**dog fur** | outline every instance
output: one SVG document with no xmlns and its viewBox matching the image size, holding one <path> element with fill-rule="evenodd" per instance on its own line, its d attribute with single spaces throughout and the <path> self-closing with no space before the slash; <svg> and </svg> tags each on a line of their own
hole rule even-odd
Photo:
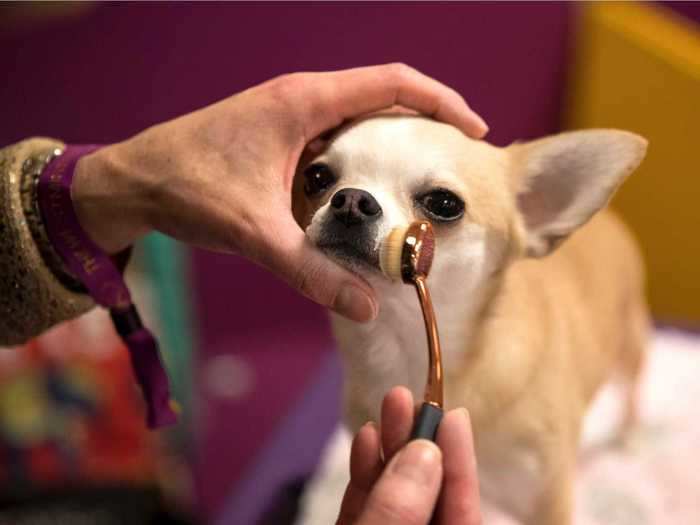
<svg viewBox="0 0 700 525">
<path fill-rule="evenodd" d="M 453 127 L 417 116 L 380 115 L 355 122 L 336 134 L 312 163 L 327 165 L 338 179 L 320 194 L 308 196 L 303 193 L 305 160 L 295 181 L 294 214 L 313 243 L 324 246 L 332 216 L 331 197 L 344 188 L 362 189 L 372 195 L 383 211 L 370 227 L 348 228 L 346 243 L 362 245 L 367 257 L 358 257 L 357 252 L 327 249 L 330 255 L 365 278 L 375 289 L 380 307 L 377 320 L 361 325 L 335 315 L 331 318 L 344 369 L 344 422 L 353 434 L 368 420 L 378 421 L 382 397 L 395 385 L 407 385 L 416 400 L 422 399 L 426 378 L 427 357 L 426 338 L 414 289 L 389 280 L 378 271 L 372 255 L 390 229 L 427 217 L 416 198 L 436 188 L 449 190 L 464 201 L 464 216 L 451 222 L 433 222 L 436 234 L 436 254 L 428 282 L 434 301 L 444 355 L 446 408 L 467 407 L 472 418 L 482 497 L 528 525 L 567 525 L 572 519 L 572 484 L 582 419 L 595 392 L 618 369 L 629 385 L 627 423 L 634 421 L 635 388 L 647 339 L 648 313 L 644 295 L 642 261 L 630 233 L 610 211 L 603 210 L 616 189 L 644 158 L 647 142 L 636 134 L 615 130 L 588 130 L 564 133 L 503 148 L 466 137 Z M 314 504 L 309 504 L 305 515 L 314 516 Z"/>
</svg>

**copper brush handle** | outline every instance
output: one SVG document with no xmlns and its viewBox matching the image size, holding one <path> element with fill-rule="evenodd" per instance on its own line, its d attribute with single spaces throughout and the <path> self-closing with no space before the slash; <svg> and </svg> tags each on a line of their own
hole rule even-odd
<svg viewBox="0 0 700 525">
<path fill-rule="evenodd" d="M 429 354 L 428 365 L 428 375 L 423 404 L 418 415 L 410 439 L 428 439 L 435 442 L 437 430 L 443 415 L 443 375 L 441 353 L 437 324 L 429 291 L 425 282 L 425 277 L 420 276 L 415 278 L 414 282 L 423 314 L 427 337 Z"/>
</svg>

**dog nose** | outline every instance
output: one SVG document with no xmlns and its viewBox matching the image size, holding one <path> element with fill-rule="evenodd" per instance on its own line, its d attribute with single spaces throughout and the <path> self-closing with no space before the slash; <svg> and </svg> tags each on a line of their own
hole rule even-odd
<svg viewBox="0 0 700 525">
<path fill-rule="evenodd" d="M 368 221 L 377 219 L 382 214 L 382 209 L 371 194 L 363 190 L 351 188 L 346 188 L 337 192 L 332 198 L 330 204 L 335 218 L 341 222 L 347 227 L 360 224 Z"/>
</svg>

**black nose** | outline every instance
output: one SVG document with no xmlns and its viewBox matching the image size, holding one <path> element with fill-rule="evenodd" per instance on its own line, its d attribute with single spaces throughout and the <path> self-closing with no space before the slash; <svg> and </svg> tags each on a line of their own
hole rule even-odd
<svg viewBox="0 0 700 525">
<path fill-rule="evenodd" d="M 339 191 L 334 195 L 330 202 L 335 218 L 344 224 L 348 227 L 372 220 L 376 219 L 382 214 L 382 209 L 371 194 L 362 190 L 350 188 L 346 188 Z"/>
</svg>

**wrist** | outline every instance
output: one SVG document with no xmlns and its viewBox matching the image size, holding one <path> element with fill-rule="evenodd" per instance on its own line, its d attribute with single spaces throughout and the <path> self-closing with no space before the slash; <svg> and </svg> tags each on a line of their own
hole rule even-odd
<svg viewBox="0 0 700 525">
<path fill-rule="evenodd" d="M 134 171 L 129 168 L 122 155 L 122 146 L 117 144 L 104 147 L 83 157 L 76 163 L 73 183 L 71 187 L 71 199 L 80 225 L 92 240 L 104 251 L 109 254 L 116 254 L 131 246 L 138 238 L 149 232 L 142 195 L 143 191 Z"/>
</svg>

